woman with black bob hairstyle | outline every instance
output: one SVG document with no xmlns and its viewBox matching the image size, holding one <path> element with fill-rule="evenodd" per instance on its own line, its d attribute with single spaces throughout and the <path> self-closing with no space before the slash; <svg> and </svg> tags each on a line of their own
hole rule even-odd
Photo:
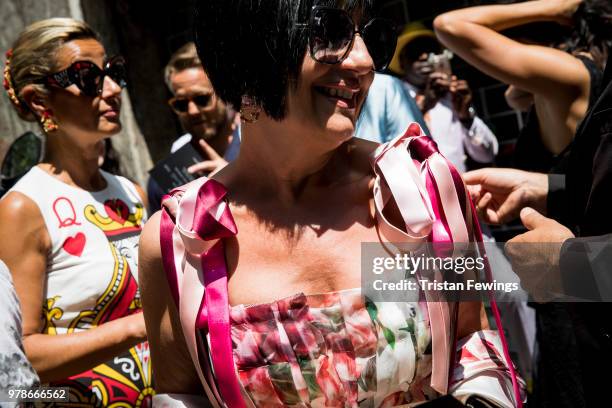
<svg viewBox="0 0 612 408">
<path fill-rule="evenodd" d="M 353 137 L 355 124 L 376 70 L 385 69 L 393 54 L 397 37 L 392 23 L 374 16 L 376 9 L 370 1 L 319 2 L 307 1 L 204 1 L 197 2 L 196 42 L 201 60 L 218 96 L 241 111 L 242 141 L 239 157 L 210 179 L 202 178 L 173 191 L 161 210 L 148 221 L 140 241 L 140 275 L 145 319 L 156 370 L 157 406 L 279 407 L 284 406 L 360 406 L 387 407 L 426 401 L 448 393 L 475 406 L 483 401 L 500 407 L 516 407 L 519 385 L 496 332 L 481 326 L 481 302 L 427 302 L 421 289 L 411 301 L 375 302 L 361 296 L 361 244 L 400 237 L 406 241 L 439 240 L 446 229 L 435 231 L 430 199 L 406 146 L 426 169 L 428 160 L 437 160 L 445 174 L 455 174 L 416 125 L 385 147 Z M 453 241 L 467 242 L 477 240 L 466 193 L 458 175 L 450 181 L 457 194 L 445 197 L 458 204 L 453 214 L 443 201 Z M 408 172 L 400 175 L 382 169 L 404 162 Z M 390 190 L 391 180 L 396 180 L 398 198 Z"/>
</svg>

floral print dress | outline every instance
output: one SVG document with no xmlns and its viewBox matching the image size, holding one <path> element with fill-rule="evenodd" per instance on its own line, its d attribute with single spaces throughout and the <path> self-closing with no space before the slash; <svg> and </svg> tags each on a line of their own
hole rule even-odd
<svg viewBox="0 0 612 408">
<path fill-rule="evenodd" d="M 234 359 L 241 383 L 254 404 L 263 407 L 391 407 L 415 401 L 422 401 L 435 396 L 435 392 L 429 387 L 429 376 L 431 372 L 431 339 L 426 303 L 371 302 L 361 296 L 361 292 L 358 288 L 318 295 L 296 295 L 270 303 L 250 306 L 234 306 L 231 310 L 231 333 L 234 350 Z"/>
<path fill-rule="evenodd" d="M 237 230 L 225 199 L 226 191 L 219 182 L 202 178 L 176 190 L 165 200 L 160 229 L 160 239 L 164 265 L 170 291 L 179 312 L 186 344 L 206 395 L 159 394 L 153 399 L 157 406 L 204 405 L 207 398 L 214 407 L 232 406 L 261 407 L 359 407 L 376 408 L 402 406 L 409 407 L 439 397 L 439 393 L 450 394 L 464 403 L 469 396 L 478 396 L 497 407 L 510 408 L 516 406 L 509 361 L 504 356 L 502 343 L 496 330 L 480 330 L 453 342 L 454 324 L 443 313 L 451 311 L 447 302 L 425 302 L 424 292 L 417 302 L 372 302 L 363 296 L 360 288 L 314 295 L 299 294 L 264 304 L 230 306 L 228 319 L 212 319 L 217 336 L 213 339 L 220 350 L 216 354 L 212 346 L 208 306 L 220 306 L 218 301 L 227 302 L 227 277 L 222 239 L 236 235 Z M 221 338 L 228 322 L 231 338 Z M 237 380 L 226 364 L 234 364 Z M 243 400 L 236 398 L 239 391 Z M 211 297 L 204 295 L 210 289 Z"/>
</svg>

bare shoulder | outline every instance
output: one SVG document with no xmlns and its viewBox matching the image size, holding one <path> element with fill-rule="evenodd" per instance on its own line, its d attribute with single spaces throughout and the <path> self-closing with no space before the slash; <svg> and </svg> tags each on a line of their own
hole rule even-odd
<svg viewBox="0 0 612 408">
<path fill-rule="evenodd" d="M 365 175 L 372 174 L 371 163 L 371 159 L 376 149 L 381 144 L 374 142 L 354 137 L 345 144 L 347 153 L 354 170 Z"/>
<path fill-rule="evenodd" d="M 0 236 L 12 238 L 8 241 L 3 239 L 2 241 L 7 244 L 11 242 L 15 243 L 15 239 L 19 240 L 20 237 L 26 238 L 32 244 L 36 244 L 41 246 L 45 249 L 49 248 L 51 244 L 50 240 L 43 217 L 37 204 L 31 199 L 22 193 L 13 191 L 9 193 L 0 200 Z"/>
<path fill-rule="evenodd" d="M 146 208 L 148 208 L 148 200 L 147 195 L 145 191 L 139 183 L 133 182 L 135 188 L 141 200 L 145 207 Z"/>
<path fill-rule="evenodd" d="M 192 362 L 184 337 L 178 312 L 169 288 L 163 266 L 160 241 L 160 232 L 161 212 L 157 211 L 146 223 L 141 234 L 139 250 L 139 285 L 142 298 L 144 316 L 153 363 L 155 368 L 154 373 L 156 384 L 156 390 L 160 393 L 174 393 L 203 395 L 203 391 L 195 368 Z"/>
<path fill-rule="evenodd" d="M 160 230 L 161 211 L 158 211 L 150 217 L 143 228 L 140 236 L 139 251 L 139 262 L 141 265 L 143 261 L 148 262 L 161 262 Z"/>
<path fill-rule="evenodd" d="M 139 264 L 138 268 L 139 284 L 140 291 L 143 297 L 143 303 L 146 303 L 146 298 L 150 298 L 154 299 L 158 296 L 164 294 L 167 287 L 167 281 L 164 273 L 160 241 L 160 233 L 161 211 L 158 211 L 150 217 L 144 226 L 141 233 L 139 243 Z M 144 304 L 146 310 L 147 306 L 152 306 Z"/>
<path fill-rule="evenodd" d="M 140 291 L 159 291 L 158 286 L 166 280 L 161 280 L 163 273 L 163 268 L 160 242 L 160 225 L 161 213 L 159 210 L 149 218 L 142 230 L 139 243 L 139 266 L 138 270 Z"/>
<path fill-rule="evenodd" d="M 41 215 L 38 207 L 34 201 L 24 194 L 16 191 L 12 191 L 0 200 L 0 216 L 6 216 L 11 215 L 17 217 L 24 217 L 29 218 L 36 215 Z M 42 216 L 38 218 L 42 220 Z"/>
</svg>

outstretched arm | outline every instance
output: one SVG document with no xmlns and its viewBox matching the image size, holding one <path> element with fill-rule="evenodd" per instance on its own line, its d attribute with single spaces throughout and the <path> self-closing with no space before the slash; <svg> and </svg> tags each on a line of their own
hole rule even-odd
<svg viewBox="0 0 612 408">
<path fill-rule="evenodd" d="M 472 65 L 489 75 L 503 82 L 544 97 L 554 96 L 558 98 L 561 93 L 573 98 L 588 90 L 589 78 L 587 70 L 580 61 L 567 53 L 551 48 L 533 45 L 524 45 L 497 32 L 512 27 L 538 21 L 555 21 L 561 23 L 568 23 L 581 0 L 538 0 L 506 5 L 496 5 L 473 7 L 452 11 L 438 16 L 434 22 L 434 28 L 440 41 Z"/>
<path fill-rule="evenodd" d="M 464 173 L 463 178 L 467 186 L 473 201 L 484 221 L 493 224 L 500 224 L 509 222 L 517 218 L 521 209 L 526 206 L 530 206 L 545 214 L 547 207 L 547 196 L 549 189 L 549 179 L 546 174 L 529 172 L 514 169 L 500 168 L 484 168 Z"/>
</svg>

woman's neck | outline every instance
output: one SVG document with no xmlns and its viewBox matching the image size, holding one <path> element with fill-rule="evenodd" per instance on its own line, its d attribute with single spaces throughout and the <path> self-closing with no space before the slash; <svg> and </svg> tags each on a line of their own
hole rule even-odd
<svg viewBox="0 0 612 408">
<path fill-rule="evenodd" d="M 97 191 L 106 188 L 106 181 L 99 170 L 99 160 L 103 152 L 102 140 L 93 144 L 84 146 L 79 146 L 68 142 L 68 137 L 62 137 L 65 135 L 54 134 L 47 136 L 45 154 L 40 167 L 47 171 L 65 183 L 90 191 Z"/>
<path fill-rule="evenodd" d="M 261 193 L 273 193 L 276 198 L 290 205 L 299 199 L 310 186 L 320 186 L 326 178 L 333 179 L 334 165 L 334 154 L 343 141 L 339 141 L 336 145 L 323 142 L 323 138 L 317 138 L 312 135 L 300 137 L 300 130 L 265 117 L 260 123 L 243 125 L 242 130 L 243 135 L 239 155 L 234 164 L 235 176 L 241 180 L 240 184 L 248 186 L 249 190 Z"/>
</svg>

